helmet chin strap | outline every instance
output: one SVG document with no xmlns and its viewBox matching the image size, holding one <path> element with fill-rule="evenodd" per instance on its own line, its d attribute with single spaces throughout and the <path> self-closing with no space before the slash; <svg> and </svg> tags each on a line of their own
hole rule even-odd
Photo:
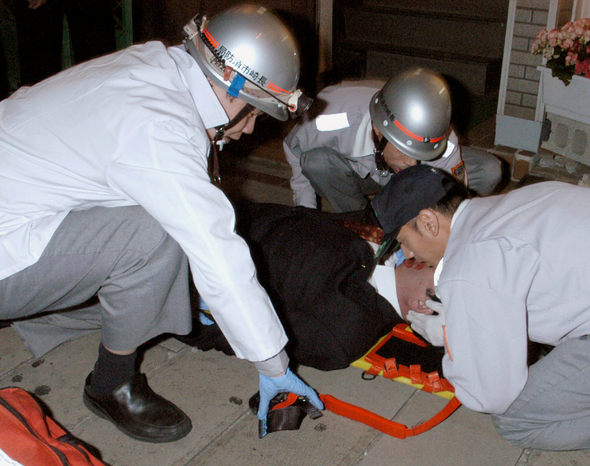
<svg viewBox="0 0 590 466">
<path fill-rule="evenodd" d="M 374 155 L 377 169 L 380 172 L 381 176 L 385 176 L 388 172 L 393 173 L 393 171 L 387 164 L 384 158 L 383 152 L 388 142 L 388 141 L 383 134 L 379 140 L 375 132 L 373 132 L 375 143 Z"/>
<path fill-rule="evenodd" d="M 388 141 L 383 134 L 379 140 L 377 135 L 373 130 L 373 138 L 375 142 L 374 157 L 375 157 L 376 167 L 379 172 L 381 176 L 385 176 L 389 173 L 396 173 L 395 170 L 390 167 L 385 160 L 383 152 L 388 143 Z M 417 160 L 416 163 L 421 164 L 421 160 Z"/>
<path fill-rule="evenodd" d="M 212 142 L 212 147 L 208 167 L 209 175 L 213 183 L 220 184 L 221 180 L 218 156 L 218 152 L 222 151 L 225 143 L 223 139 L 226 131 L 236 125 L 245 118 L 256 108 L 250 104 L 246 104 L 228 123 L 215 127 L 216 132 Z"/>
</svg>

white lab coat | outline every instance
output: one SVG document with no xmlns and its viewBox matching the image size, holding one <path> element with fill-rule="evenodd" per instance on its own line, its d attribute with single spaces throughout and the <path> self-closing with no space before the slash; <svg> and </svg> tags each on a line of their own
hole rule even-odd
<svg viewBox="0 0 590 466">
<path fill-rule="evenodd" d="M 443 360 L 443 375 L 454 385 L 458 399 L 469 408 L 478 411 L 502 414 L 521 392 L 527 380 L 527 334 L 531 341 L 555 346 L 568 339 L 590 334 L 590 250 L 587 245 L 590 238 L 590 189 L 557 182 L 545 182 L 515 190 L 504 195 L 466 200 L 454 216 L 436 290 L 446 309 L 447 352 Z"/>
<path fill-rule="evenodd" d="M 182 47 L 166 48 L 161 42 L 149 42 L 75 66 L 30 88 L 22 88 L 0 105 L 0 280 L 36 262 L 62 220 L 71 210 L 141 204 L 180 245 L 188 257 L 195 283 L 238 356 L 253 361 L 265 360 L 277 354 L 288 341 L 265 290 L 259 285 L 247 245 L 234 231 L 234 211 L 226 196 L 208 180 L 207 163 L 210 143 L 205 129 L 227 122 L 227 116 L 197 64 Z"/>
</svg>

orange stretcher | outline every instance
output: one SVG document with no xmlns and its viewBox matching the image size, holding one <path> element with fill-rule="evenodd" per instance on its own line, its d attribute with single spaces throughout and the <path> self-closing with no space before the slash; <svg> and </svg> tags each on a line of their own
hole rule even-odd
<svg viewBox="0 0 590 466">
<path fill-rule="evenodd" d="M 327 410 L 340 415 L 365 424 L 387 434 L 400 439 L 420 434 L 429 430 L 449 417 L 461 404 L 454 394 L 454 387 L 445 379 L 441 377 L 438 370 L 430 370 L 433 363 L 436 365 L 439 361 L 432 361 L 432 357 L 420 357 L 420 351 L 407 354 L 400 360 L 384 351 L 387 345 L 392 346 L 398 350 L 402 347 L 424 349 L 423 356 L 430 354 L 433 347 L 414 334 L 408 324 L 397 324 L 390 333 L 380 339 L 378 343 L 365 355 L 351 365 L 364 370 L 362 378 L 380 376 L 410 385 L 427 392 L 435 394 L 449 400 L 445 407 L 430 419 L 418 425 L 410 427 L 386 418 L 357 406 L 345 402 L 327 394 L 319 394 Z M 407 363 L 404 358 L 415 363 Z M 424 364 L 416 363 L 421 360 Z"/>
</svg>

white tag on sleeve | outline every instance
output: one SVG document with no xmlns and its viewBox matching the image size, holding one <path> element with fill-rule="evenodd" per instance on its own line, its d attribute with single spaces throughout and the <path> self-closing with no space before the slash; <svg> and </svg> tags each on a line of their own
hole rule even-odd
<svg viewBox="0 0 590 466">
<path fill-rule="evenodd" d="M 319 115 L 315 120 L 318 131 L 331 131 L 335 130 L 348 128 L 350 126 L 347 117 L 347 113 L 339 113 L 335 114 Z"/>
</svg>

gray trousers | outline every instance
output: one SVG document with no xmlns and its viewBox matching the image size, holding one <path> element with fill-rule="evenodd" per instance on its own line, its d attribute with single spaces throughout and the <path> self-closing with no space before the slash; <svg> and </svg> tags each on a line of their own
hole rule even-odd
<svg viewBox="0 0 590 466">
<path fill-rule="evenodd" d="M 590 334 L 583 337 L 569 340 L 557 346 L 548 354 L 530 367 L 527 381 L 522 392 L 504 414 L 491 416 L 499 434 L 510 442 L 521 447 L 552 450 L 590 449 Z"/>
<path fill-rule="evenodd" d="M 187 334 L 191 329 L 188 268 L 187 259 L 179 246 L 161 227 L 157 222 L 139 206 L 110 208 L 95 207 L 89 210 L 70 212 L 53 236 L 38 262 L 15 274 L 0 281 L 0 319 L 10 320 L 19 319 L 13 326 L 33 354 L 38 357 L 61 343 L 102 329 L 102 343 L 111 350 L 119 351 L 133 350 L 150 339 L 164 333 Z"/>
<path fill-rule="evenodd" d="M 481 196 L 491 195 L 502 179 L 502 167 L 501 162 L 498 158 L 484 150 L 466 146 L 461 146 L 461 153 L 465 166 L 468 179 L 468 187 Z"/>
<path fill-rule="evenodd" d="M 319 148 L 304 153 L 301 157 L 301 163 L 302 171 L 318 195 L 330 203 L 332 212 L 346 212 L 364 209 L 368 202 L 367 197 L 378 193 L 383 188 L 369 176 L 362 178 L 354 171 L 351 161 L 343 155 L 331 149 L 325 148 Z M 480 195 L 490 195 L 502 179 L 501 161 L 494 156 L 484 150 L 462 146 L 462 154 L 469 183 L 469 187 Z"/>
</svg>

